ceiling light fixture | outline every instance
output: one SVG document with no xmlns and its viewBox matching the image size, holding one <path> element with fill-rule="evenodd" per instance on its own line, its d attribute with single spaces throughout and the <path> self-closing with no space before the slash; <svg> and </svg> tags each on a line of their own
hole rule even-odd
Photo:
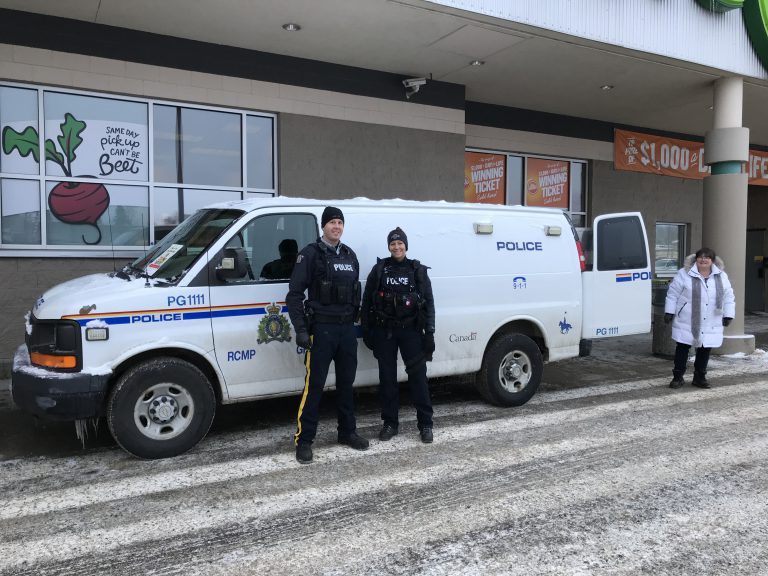
<svg viewBox="0 0 768 576">
<path fill-rule="evenodd" d="M 602 91 L 609 91 L 615 88 L 614 87 L 613 85 L 609 85 L 605 84 L 607 85 L 602 85 L 601 88 Z"/>
<path fill-rule="evenodd" d="M 301 30 L 301 26 L 295 23 L 287 23 L 282 25 L 282 28 L 287 31 L 292 32 Z"/>
<path fill-rule="evenodd" d="M 472 66 L 482 66 L 486 63 L 484 61 L 478 60 L 474 60 L 470 62 L 471 67 Z"/>
</svg>

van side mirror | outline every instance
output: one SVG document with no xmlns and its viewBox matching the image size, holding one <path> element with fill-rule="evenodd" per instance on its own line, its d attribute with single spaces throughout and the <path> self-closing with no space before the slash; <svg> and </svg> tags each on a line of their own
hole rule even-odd
<svg viewBox="0 0 768 576">
<path fill-rule="evenodd" d="M 240 279 L 246 276 L 247 272 L 247 266 L 244 248 L 224 248 L 220 263 L 216 266 L 215 270 L 217 278 L 221 281 L 226 281 L 234 279 Z"/>
</svg>

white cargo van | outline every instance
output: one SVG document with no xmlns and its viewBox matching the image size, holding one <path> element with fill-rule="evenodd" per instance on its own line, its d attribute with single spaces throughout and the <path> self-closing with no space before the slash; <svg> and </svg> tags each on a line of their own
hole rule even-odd
<svg viewBox="0 0 768 576">
<path fill-rule="evenodd" d="M 436 307 L 436 351 L 427 371 L 430 377 L 477 373 L 477 388 L 488 401 L 501 405 L 521 405 L 533 396 L 539 384 L 544 363 L 578 356 L 580 340 L 649 332 L 651 319 L 650 263 L 645 228 L 638 212 L 598 216 L 593 225 L 593 266 L 587 270 L 580 244 L 566 215 L 560 210 L 435 202 L 350 200 L 322 201 L 280 197 L 214 205 L 195 213 L 149 250 L 147 254 L 117 272 L 84 277 L 56 286 L 38 298 L 28 318 L 26 342 L 16 353 L 12 381 L 13 398 L 19 407 L 40 417 L 84 422 L 104 415 L 114 439 L 129 452 L 144 459 L 174 456 L 191 448 L 207 434 L 217 405 L 299 393 L 304 381 L 303 351 L 296 346 L 285 302 L 288 278 L 273 277 L 276 267 L 264 265 L 278 258 L 278 244 L 289 238 L 300 248 L 320 236 L 320 215 L 328 203 L 342 208 L 346 222 L 343 240 L 357 252 L 363 281 L 378 257 L 387 256 L 386 235 L 399 225 L 409 236 L 409 255 L 429 266 Z M 377 365 L 369 350 L 360 345 L 356 386 L 377 385 Z"/>
</svg>

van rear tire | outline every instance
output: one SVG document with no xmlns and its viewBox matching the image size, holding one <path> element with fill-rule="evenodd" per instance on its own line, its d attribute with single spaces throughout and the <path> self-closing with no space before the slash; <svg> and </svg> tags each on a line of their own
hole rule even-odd
<svg viewBox="0 0 768 576">
<path fill-rule="evenodd" d="M 109 429 L 116 442 L 129 453 L 142 459 L 155 459 L 177 456 L 194 447 L 207 433 L 212 423 L 216 406 L 215 395 L 209 380 L 195 365 L 177 358 L 162 357 L 145 361 L 133 367 L 122 375 L 108 397 L 106 417 Z"/>
<path fill-rule="evenodd" d="M 543 371 L 543 359 L 540 349 L 532 339 L 522 334 L 503 334 L 492 341 L 486 352 L 482 368 L 475 383 L 478 391 L 485 400 L 492 404 L 500 406 L 521 406 L 533 397 L 539 386 Z"/>
</svg>

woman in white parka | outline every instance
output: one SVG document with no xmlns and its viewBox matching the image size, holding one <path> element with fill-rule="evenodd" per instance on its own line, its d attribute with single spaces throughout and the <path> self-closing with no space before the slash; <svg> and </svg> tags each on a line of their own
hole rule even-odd
<svg viewBox="0 0 768 576">
<path fill-rule="evenodd" d="M 702 248 L 693 255 L 687 257 L 683 267 L 677 273 L 668 289 L 665 305 L 665 323 L 672 321 L 672 337 L 677 343 L 674 362 L 673 378 L 669 386 L 673 388 L 680 388 L 684 383 L 683 379 L 691 346 L 696 349 L 694 369 L 693 385 L 702 388 L 710 388 L 706 373 L 711 349 L 720 346 L 723 340 L 723 327 L 729 325 L 735 315 L 735 298 L 729 279 L 723 268 L 723 264 L 712 249 Z"/>
</svg>

